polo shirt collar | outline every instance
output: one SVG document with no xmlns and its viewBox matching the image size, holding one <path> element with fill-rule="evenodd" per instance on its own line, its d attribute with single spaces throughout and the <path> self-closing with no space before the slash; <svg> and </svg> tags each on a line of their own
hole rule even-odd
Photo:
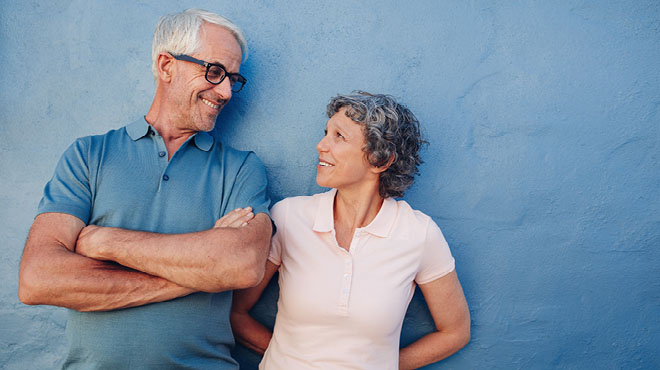
<svg viewBox="0 0 660 370">
<path fill-rule="evenodd" d="M 143 117 L 142 119 L 136 121 L 126 126 L 127 133 L 132 140 L 135 141 L 145 136 L 149 133 L 150 126 Z"/>
<path fill-rule="evenodd" d="M 313 231 L 320 232 L 331 232 L 334 228 L 334 220 L 333 209 L 336 192 L 336 189 L 331 189 L 330 191 L 320 194 L 319 197 L 320 197 L 314 224 Z"/>
<path fill-rule="evenodd" d="M 211 148 L 213 144 L 214 140 L 214 139 L 209 133 L 204 131 L 200 131 L 194 135 L 194 142 L 197 147 L 201 150 L 206 151 L 208 152 Z"/>
<path fill-rule="evenodd" d="M 396 219 L 398 210 L 398 206 L 396 201 L 393 197 L 389 197 L 384 200 L 380 210 L 372 222 L 361 230 L 379 237 L 388 237 Z M 317 232 L 331 232 L 334 228 L 334 218 L 333 209 L 336 192 L 336 188 L 320 195 L 319 203 L 313 227 L 313 230 Z"/>
<path fill-rule="evenodd" d="M 376 216 L 371 222 L 372 223 L 361 229 L 379 237 L 388 237 L 397 216 L 398 206 L 396 200 L 392 196 L 384 199 L 380 209 Z"/>
<path fill-rule="evenodd" d="M 153 128 L 148 124 L 144 118 L 132 123 L 126 126 L 126 130 L 130 138 L 135 141 L 147 135 Z M 201 150 L 208 152 L 211 148 L 215 139 L 207 132 L 202 131 L 197 133 L 193 135 L 195 145 Z"/>
</svg>

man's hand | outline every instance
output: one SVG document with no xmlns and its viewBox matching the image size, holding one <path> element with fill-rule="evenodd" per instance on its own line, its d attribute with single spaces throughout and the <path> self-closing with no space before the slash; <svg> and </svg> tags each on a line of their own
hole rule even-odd
<svg viewBox="0 0 660 370">
<path fill-rule="evenodd" d="M 92 225 L 88 225 L 83 228 L 80 233 L 76 242 L 75 251 L 78 254 L 87 257 L 102 260 L 100 249 L 105 245 L 104 238 L 104 230 L 108 228 Z"/>
<path fill-rule="evenodd" d="M 244 208 L 238 208 L 228 213 L 216 221 L 214 228 L 225 227 L 231 227 L 235 228 L 247 226 L 250 221 L 254 218 L 254 214 L 252 212 L 252 208 L 248 206 Z"/>
</svg>

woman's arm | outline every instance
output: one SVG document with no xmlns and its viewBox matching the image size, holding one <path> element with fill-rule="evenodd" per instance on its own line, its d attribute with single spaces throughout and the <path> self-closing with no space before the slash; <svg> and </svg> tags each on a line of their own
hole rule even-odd
<svg viewBox="0 0 660 370">
<path fill-rule="evenodd" d="M 399 363 L 400 370 L 415 369 L 428 364 L 439 361 L 453 354 L 466 345 L 470 338 L 470 315 L 466 300 L 456 273 L 452 272 L 429 283 L 419 285 L 428 306 L 436 327 L 436 331 L 425 336 L 400 350 Z"/>
<path fill-rule="evenodd" d="M 269 344 L 272 334 L 270 330 L 250 316 L 249 311 L 254 305 L 260 297 L 272 277 L 279 267 L 271 262 L 267 260 L 263 280 L 256 286 L 251 288 L 239 290 L 234 290 L 232 307 L 230 317 L 231 324 L 236 340 L 246 347 L 258 353 L 263 355 Z"/>
</svg>

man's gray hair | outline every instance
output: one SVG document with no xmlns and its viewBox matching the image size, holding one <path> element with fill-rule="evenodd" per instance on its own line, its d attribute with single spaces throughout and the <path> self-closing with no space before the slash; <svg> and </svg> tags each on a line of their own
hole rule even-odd
<svg viewBox="0 0 660 370">
<path fill-rule="evenodd" d="M 167 14 L 159 19 L 154 32 L 152 51 L 152 72 L 157 85 L 159 79 L 157 67 L 157 61 L 158 55 L 162 52 L 169 52 L 175 54 L 192 54 L 199 50 L 200 46 L 200 30 L 203 22 L 205 22 L 223 27 L 232 33 L 241 48 L 243 61 L 247 59 L 248 53 L 248 49 L 246 40 L 242 31 L 239 27 L 227 19 L 217 14 L 205 10 L 192 8 L 178 13 Z"/>
<path fill-rule="evenodd" d="M 380 174 L 379 193 L 383 198 L 392 197 L 402 197 L 404 193 L 413 183 L 414 177 L 418 172 L 418 166 L 423 162 L 419 154 L 420 147 L 428 143 L 422 138 L 420 124 L 412 112 L 403 105 L 396 102 L 392 96 L 380 94 L 371 94 L 360 90 L 351 95 L 338 95 L 332 98 L 327 107 L 327 116 L 331 117 L 344 107 L 346 116 L 358 124 L 362 125 L 366 143 L 363 149 L 370 164 L 377 167 L 385 166 L 393 158 L 391 165 L 385 171 Z"/>
</svg>

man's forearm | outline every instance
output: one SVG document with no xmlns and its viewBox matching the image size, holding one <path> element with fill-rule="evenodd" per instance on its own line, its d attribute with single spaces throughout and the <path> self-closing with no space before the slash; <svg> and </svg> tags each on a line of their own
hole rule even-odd
<svg viewBox="0 0 660 370">
<path fill-rule="evenodd" d="M 44 304 L 65 307 L 81 311 L 101 311 L 136 306 L 163 301 L 190 294 L 194 291 L 178 285 L 164 279 L 128 269 L 113 263 L 94 260 L 74 253 L 73 248 L 77 234 L 84 225 L 80 220 L 70 215 L 50 213 L 41 215 L 36 219 L 27 241 L 20 267 L 19 278 L 19 298 L 24 303 L 33 305 Z"/>
<path fill-rule="evenodd" d="M 57 275 L 51 274 L 47 281 L 30 283 L 27 277 L 19 295 L 23 303 L 34 305 L 41 304 L 51 305 L 69 308 L 79 311 L 104 311 L 139 306 L 151 303 L 166 301 L 193 293 L 191 289 L 180 286 L 164 279 L 128 269 L 112 263 L 88 259 L 88 261 L 69 264 L 70 268 L 75 268 L 75 273 L 66 273 L 60 270 Z"/>
<path fill-rule="evenodd" d="M 78 253 L 97 259 L 114 261 L 122 265 L 153 275 L 161 277 L 180 285 L 196 290 L 215 292 L 248 287 L 257 284 L 261 279 L 269 245 L 271 225 L 267 215 L 259 214 L 247 226 L 239 228 L 215 228 L 199 232 L 184 234 L 162 234 L 136 231 L 114 228 L 91 228 L 88 233 L 84 229 L 78 242 Z"/>
</svg>

